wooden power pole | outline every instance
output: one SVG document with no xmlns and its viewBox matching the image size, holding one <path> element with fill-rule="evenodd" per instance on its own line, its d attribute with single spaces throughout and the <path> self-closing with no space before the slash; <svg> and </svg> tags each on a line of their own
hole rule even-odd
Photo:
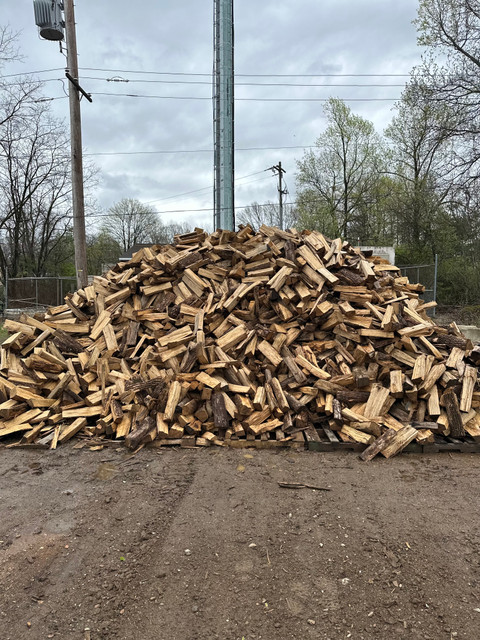
<svg viewBox="0 0 480 640">
<path fill-rule="evenodd" d="M 283 196 L 287 194 L 287 190 L 283 188 L 283 175 L 287 172 L 282 168 L 282 164 L 280 161 L 278 164 L 269 168 L 275 173 L 273 174 L 278 175 L 279 181 L 278 189 L 279 195 L 279 226 L 283 231 L 284 222 Z"/>
<path fill-rule="evenodd" d="M 88 277 L 86 247 L 85 218 L 83 168 L 82 139 L 80 101 L 80 89 L 78 83 L 78 62 L 74 7 L 74 0 L 64 0 L 65 26 L 66 31 L 68 75 L 72 78 L 69 82 L 69 94 L 71 137 L 72 198 L 73 202 L 73 228 L 76 272 L 78 288 L 84 288 L 88 283 Z"/>
</svg>

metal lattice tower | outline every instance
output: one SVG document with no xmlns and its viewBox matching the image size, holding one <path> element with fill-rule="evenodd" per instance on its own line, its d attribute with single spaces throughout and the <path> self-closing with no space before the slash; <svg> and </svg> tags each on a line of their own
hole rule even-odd
<svg viewBox="0 0 480 640">
<path fill-rule="evenodd" d="M 215 44 L 214 67 L 214 154 L 215 176 L 214 199 L 214 227 L 233 231 L 235 227 L 234 187 L 234 21 L 233 0 L 214 0 L 214 36 Z"/>
</svg>

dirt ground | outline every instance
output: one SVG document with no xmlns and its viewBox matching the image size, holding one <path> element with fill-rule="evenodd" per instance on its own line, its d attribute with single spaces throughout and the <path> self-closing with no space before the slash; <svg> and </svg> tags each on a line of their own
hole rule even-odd
<svg viewBox="0 0 480 640">
<path fill-rule="evenodd" d="M 143 450 L 133 457 L 123 449 L 75 450 L 70 445 L 53 452 L 0 449 L 0 640 L 48 639 L 77 640 L 172 640 L 381 639 L 404 638 L 477 640 L 480 636 L 480 457 L 466 454 L 410 455 L 364 464 L 352 453 L 273 452 L 217 449 L 199 450 Z M 332 491 L 280 488 L 278 481 L 309 483 Z"/>
</svg>

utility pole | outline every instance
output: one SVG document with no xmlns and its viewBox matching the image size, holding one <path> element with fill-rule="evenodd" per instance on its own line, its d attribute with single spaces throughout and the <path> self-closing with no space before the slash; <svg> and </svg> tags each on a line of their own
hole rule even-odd
<svg viewBox="0 0 480 640">
<path fill-rule="evenodd" d="M 76 275 L 78 288 L 82 288 L 88 284 L 88 277 L 86 251 L 84 200 L 83 167 L 80 98 L 80 92 L 89 102 L 93 102 L 91 96 L 83 90 L 78 81 L 78 60 L 76 38 L 74 6 L 74 0 L 34 0 L 35 21 L 40 31 L 40 36 L 47 40 L 60 42 L 60 50 L 62 51 L 61 42 L 64 38 L 64 28 L 67 36 L 67 63 L 66 76 L 69 81 L 69 94 L 71 141 L 72 202 L 73 206 L 73 227 Z M 66 16 L 63 22 L 62 9 Z"/>
<path fill-rule="evenodd" d="M 84 288 L 88 283 L 88 277 L 86 247 L 85 218 L 83 171 L 83 162 L 80 99 L 80 89 L 78 83 L 78 59 L 76 37 L 74 6 L 73 0 L 64 0 L 65 26 L 66 30 L 68 74 L 73 78 L 69 82 L 69 98 L 71 133 L 71 158 L 73 213 L 73 228 L 77 284 L 78 288 Z"/>
<path fill-rule="evenodd" d="M 282 167 L 281 161 L 277 165 L 270 167 L 270 168 L 279 179 L 278 191 L 279 195 L 279 226 L 283 231 L 284 223 L 283 197 L 283 196 L 287 194 L 288 192 L 286 188 L 283 188 L 283 176 L 286 172 Z"/>
<path fill-rule="evenodd" d="M 214 34 L 215 46 L 214 69 L 214 107 L 215 177 L 214 200 L 214 227 L 227 230 L 235 230 L 234 183 L 234 9 L 233 0 L 214 0 Z"/>
</svg>

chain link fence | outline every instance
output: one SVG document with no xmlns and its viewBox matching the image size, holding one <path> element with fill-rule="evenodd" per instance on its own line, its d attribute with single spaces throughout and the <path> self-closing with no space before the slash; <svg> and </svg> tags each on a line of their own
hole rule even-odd
<svg viewBox="0 0 480 640">
<path fill-rule="evenodd" d="M 401 271 L 402 275 L 408 277 L 410 282 L 415 283 L 422 283 L 425 287 L 425 293 L 421 296 L 426 302 L 437 301 L 438 264 L 438 254 L 435 257 L 435 262 L 431 264 L 407 265 L 404 266 L 398 265 Z M 436 311 L 434 307 L 431 311 L 431 315 L 436 316 Z"/>
<path fill-rule="evenodd" d="M 13 309 L 32 310 L 45 308 L 49 306 L 57 306 L 63 304 L 65 295 L 70 292 L 74 292 L 77 288 L 76 277 L 26 277 L 24 278 L 8 278 L 6 283 L 4 299 L 4 310 Z"/>
</svg>

